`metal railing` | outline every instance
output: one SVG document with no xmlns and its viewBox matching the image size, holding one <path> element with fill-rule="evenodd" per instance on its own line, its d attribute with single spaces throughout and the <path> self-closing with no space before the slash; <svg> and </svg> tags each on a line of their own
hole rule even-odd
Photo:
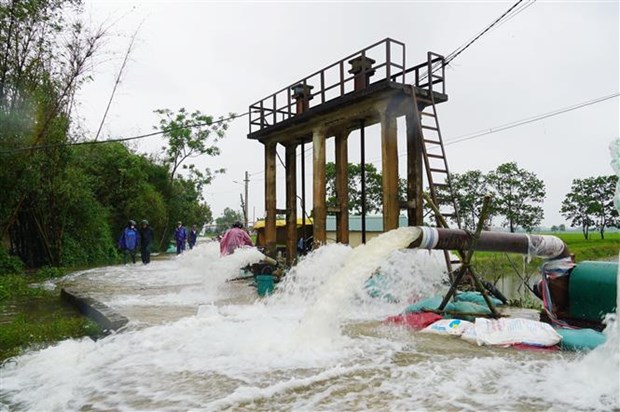
<svg viewBox="0 0 620 412">
<path fill-rule="evenodd" d="M 283 88 L 249 106 L 249 131 L 253 133 L 274 125 L 297 115 L 297 101 L 292 94 L 293 87 L 302 88 L 306 91 L 306 110 L 355 91 L 355 79 L 360 76 L 369 78 L 367 86 L 386 80 L 403 84 L 413 84 L 433 91 L 433 85 L 442 83 L 442 93 L 446 91 L 443 85 L 443 57 L 429 52 L 426 62 L 408 69 L 405 68 L 406 57 L 404 43 L 387 38 L 344 58 L 312 74 Z M 372 66 L 361 66 L 361 72 L 351 73 L 348 66 L 351 60 L 358 59 L 372 59 Z M 441 75 L 436 75 L 433 70 L 441 65 Z"/>
<path fill-rule="evenodd" d="M 445 94 L 445 58 L 438 54 L 431 52 L 427 52 L 427 61 L 407 69 L 403 73 L 399 73 L 392 77 L 393 82 L 398 77 L 405 76 L 406 82 L 407 84 L 411 84 L 419 88 L 431 91 L 436 91 Z M 436 89 L 433 85 L 440 84 L 440 89 Z"/>
</svg>

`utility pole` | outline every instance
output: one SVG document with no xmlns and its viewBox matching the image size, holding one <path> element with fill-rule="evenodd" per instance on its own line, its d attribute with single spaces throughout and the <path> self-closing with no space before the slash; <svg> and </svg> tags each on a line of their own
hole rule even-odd
<svg viewBox="0 0 620 412">
<path fill-rule="evenodd" d="M 248 206 L 248 195 L 249 179 L 249 175 L 248 171 L 245 171 L 245 177 L 244 181 L 245 185 L 245 190 L 244 209 L 245 229 L 249 231 L 248 222 L 249 211 Z"/>
</svg>

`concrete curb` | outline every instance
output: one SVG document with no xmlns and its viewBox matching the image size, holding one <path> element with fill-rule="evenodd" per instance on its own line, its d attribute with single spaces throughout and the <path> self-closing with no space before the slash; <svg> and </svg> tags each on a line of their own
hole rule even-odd
<svg viewBox="0 0 620 412">
<path fill-rule="evenodd" d="M 126 325 L 129 321 L 127 318 L 121 315 L 102 303 L 90 297 L 80 295 L 80 292 L 65 288 L 61 288 L 61 299 L 62 299 L 73 305 L 83 314 L 95 322 L 105 331 L 115 331 Z"/>
</svg>

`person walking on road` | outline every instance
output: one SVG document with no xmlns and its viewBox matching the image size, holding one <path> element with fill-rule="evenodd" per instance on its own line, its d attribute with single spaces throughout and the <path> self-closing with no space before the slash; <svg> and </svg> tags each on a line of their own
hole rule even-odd
<svg viewBox="0 0 620 412">
<path fill-rule="evenodd" d="M 119 239 L 118 244 L 119 249 L 123 252 L 123 261 L 126 265 L 128 260 L 128 255 L 131 257 L 132 263 L 136 264 L 136 252 L 138 247 L 139 241 L 139 236 L 138 232 L 136 228 L 136 222 L 133 220 L 129 220 L 127 227 L 123 231 Z"/>
<path fill-rule="evenodd" d="M 141 221 L 141 227 L 139 231 L 140 244 L 141 260 L 145 265 L 150 263 L 150 258 L 154 236 L 153 230 L 150 226 L 148 221 L 145 219 Z"/>
<path fill-rule="evenodd" d="M 177 251 L 177 255 L 182 254 L 185 249 L 185 244 L 187 240 L 187 232 L 185 227 L 183 226 L 181 221 L 178 221 L 175 230 L 174 234 L 174 238 L 176 242 Z"/>
<path fill-rule="evenodd" d="M 196 226 L 194 225 L 192 225 L 188 235 L 188 245 L 190 250 L 192 250 L 197 240 L 197 233 Z"/>
</svg>

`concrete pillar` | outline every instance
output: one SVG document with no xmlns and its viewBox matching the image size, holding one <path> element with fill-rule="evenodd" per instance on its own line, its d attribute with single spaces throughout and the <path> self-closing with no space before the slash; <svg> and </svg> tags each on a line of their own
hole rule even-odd
<svg viewBox="0 0 620 412">
<path fill-rule="evenodd" d="M 398 157 L 397 134 L 397 127 L 396 118 L 389 109 L 389 104 L 381 113 L 382 161 L 383 208 L 383 230 L 386 232 L 393 229 L 398 228 L 400 210 L 398 192 Z"/>
<path fill-rule="evenodd" d="M 287 261 L 289 265 L 293 263 L 297 254 L 297 202 L 296 179 L 296 144 L 291 144 L 286 146 L 285 158 L 286 172 L 286 198 L 287 220 Z"/>
<path fill-rule="evenodd" d="M 276 147 L 277 143 L 265 143 L 265 209 L 266 213 L 265 228 L 265 251 L 268 256 L 272 257 L 276 257 Z"/>
<path fill-rule="evenodd" d="M 407 204 L 408 226 L 418 226 L 423 225 L 423 156 L 422 151 L 423 137 L 421 133 L 420 122 L 420 118 L 416 116 L 412 106 L 406 114 L 407 158 Z"/>
<path fill-rule="evenodd" d="M 338 243 L 349 244 L 349 221 L 348 204 L 349 200 L 348 185 L 348 132 L 342 129 L 335 137 L 335 150 L 336 182 L 337 204 L 339 212 L 336 216 L 336 237 Z"/>
<path fill-rule="evenodd" d="M 319 129 L 313 130 L 313 201 L 314 233 L 313 235 L 315 244 L 326 244 L 326 178 L 325 173 L 326 153 L 325 148 L 326 134 L 325 130 Z"/>
</svg>

